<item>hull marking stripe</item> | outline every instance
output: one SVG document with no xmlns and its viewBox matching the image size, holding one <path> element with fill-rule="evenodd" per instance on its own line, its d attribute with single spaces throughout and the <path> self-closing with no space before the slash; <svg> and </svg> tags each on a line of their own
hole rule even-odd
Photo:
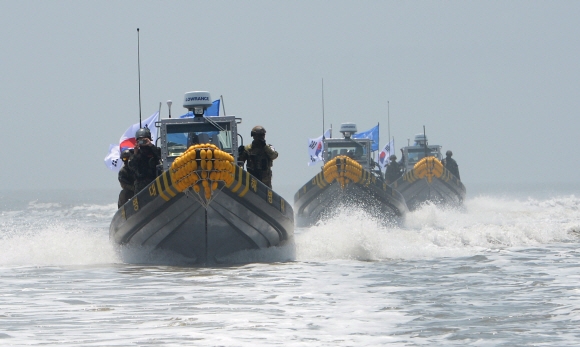
<svg viewBox="0 0 580 347">
<path fill-rule="evenodd" d="M 169 181 L 171 181 L 171 179 L 169 176 L 169 172 L 166 171 L 163 175 L 163 180 L 166 190 L 166 191 L 171 197 L 175 197 L 176 195 L 176 194 L 172 189 L 171 184 L 170 186 Z"/>
<path fill-rule="evenodd" d="M 239 195 L 241 197 L 243 197 L 248 191 L 250 186 L 249 181 L 250 174 L 248 173 L 246 173 L 246 179 L 245 186 L 243 190 Z"/>
<path fill-rule="evenodd" d="M 242 184 L 242 171 L 241 167 L 238 167 L 238 174 L 236 178 L 238 181 L 238 182 L 231 191 L 235 193 L 241 186 Z"/>
<path fill-rule="evenodd" d="M 166 201 L 169 201 L 170 198 L 165 195 L 161 186 L 161 176 L 160 176 L 155 179 L 155 183 L 160 196 Z"/>
</svg>

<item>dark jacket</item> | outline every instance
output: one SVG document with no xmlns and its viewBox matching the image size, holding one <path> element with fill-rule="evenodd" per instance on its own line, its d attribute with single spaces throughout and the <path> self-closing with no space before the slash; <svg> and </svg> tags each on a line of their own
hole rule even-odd
<svg viewBox="0 0 580 347">
<path fill-rule="evenodd" d="M 118 179 L 122 189 L 119 195 L 118 202 L 118 206 L 119 208 L 127 202 L 127 201 L 134 196 L 134 186 L 135 178 L 134 174 L 130 168 L 125 162 L 118 174 Z"/>
<path fill-rule="evenodd" d="M 385 177 L 386 179 L 389 184 L 394 182 L 395 181 L 400 177 L 401 177 L 402 173 L 400 164 L 393 160 L 394 161 L 390 161 L 387 165 L 387 168 L 385 173 Z"/>
<path fill-rule="evenodd" d="M 446 169 L 450 171 L 453 175 L 459 179 L 460 179 L 460 173 L 459 175 L 458 165 L 455 160 L 448 156 L 448 157 L 444 158 L 442 162 Z"/>
<path fill-rule="evenodd" d="M 134 190 L 134 186 L 135 176 L 133 172 L 129 167 L 128 164 L 124 164 L 118 174 L 118 179 L 122 189 L 126 189 L 132 191 Z"/>
<path fill-rule="evenodd" d="M 143 146 L 132 158 L 129 163 L 129 168 L 133 171 L 135 179 L 135 193 L 137 193 L 154 180 L 157 176 L 157 165 L 160 164 L 161 152 L 160 148 L 153 146 Z"/>
<path fill-rule="evenodd" d="M 264 141 L 255 140 L 250 144 L 245 146 L 244 149 L 239 151 L 239 160 L 241 163 L 246 162 L 246 170 L 271 188 L 271 184 L 273 160 L 278 157 L 278 152 L 273 149 L 271 145 L 267 145 Z"/>
</svg>

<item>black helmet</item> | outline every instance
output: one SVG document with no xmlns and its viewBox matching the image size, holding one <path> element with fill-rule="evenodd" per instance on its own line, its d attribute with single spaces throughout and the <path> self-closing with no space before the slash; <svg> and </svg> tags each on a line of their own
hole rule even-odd
<svg viewBox="0 0 580 347">
<path fill-rule="evenodd" d="M 396 155 L 392 155 L 388 158 L 391 160 L 396 160 L 397 159 Z"/>
<path fill-rule="evenodd" d="M 253 137 L 257 135 L 260 136 L 265 136 L 266 132 L 266 130 L 261 126 L 256 126 L 252 128 L 251 132 L 251 136 Z"/>
<path fill-rule="evenodd" d="M 121 159 L 124 161 L 130 160 L 128 159 L 130 158 L 132 154 L 130 150 L 129 149 L 125 149 L 121 154 Z"/>
<path fill-rule="evenodd" d="M 451 157 L 453 154 L 451 150 L 447 150 L 449 151 L 446 151 L 446 155 L 447 157 Z"/>
<path fill-rule="evenodd" d="M 141 128 L 136 132 L 135 137 L 136 139 L 143 138 L 149 138 L 151 141 L 151 134 L 150 130 L 146 127 L 145 128 Z"/>
</svg>

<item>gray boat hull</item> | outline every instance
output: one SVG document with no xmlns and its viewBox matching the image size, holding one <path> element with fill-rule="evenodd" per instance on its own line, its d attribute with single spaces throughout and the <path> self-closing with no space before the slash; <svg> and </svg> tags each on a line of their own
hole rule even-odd
<svg viewBox="0 0 580 347">
<path fill-rule="evenodd" d="M 408 207 L 412 211 L 429 202 L 435 204 L 456 207 L 461 206 L 466 194 L 466 189 L 461 181 L 447 170 L 443 167 L 441 175 L 433 175 L 430 177 L 418 177 L 414 170 L 408 172 L 391 184 L 392 188 L 400 192 L 404 197 Z"/>
<path fill-rule="evenodd" d="M 170 254 L 175 255 L 174 260 L 180 263 L 207 265 L 227 263 L 230 256 L 238 251 L 262 249 L 284 245 L 292 239 L 294 226 L 293 209 L 284 199 L 241 168 L 237 168 L 233 183 L 228 186 L 221 182 L 220 189 L 206 208 L 191 189 L 186 193 L 180 193 L 175 189 L 167 171 L 120 208 L 115 215 L 110 226 L 110 239 L 116 244 L 131 250 L 132 254 L 141 252 L 147 254 L 156 251 L 165 255 Z"/>
<path fill-rule="evenodd" d="M 294 204 L 296 227 L 309 227 L 324 219 L 331 218 L 340 207 L 355 207 L 364 209 L 372 216 L 381 220 L 386 224 L 397 224 L 408 210 L 403 197 L 400 193 L 390 187 L 384 182 L 365 170 L 363 174 L 363 180 L 357 183 L 351 182 L 343 187 L 336 181 L 326 182 L 322 172 L 316 175 L 295 194 Z"/>
</svg>

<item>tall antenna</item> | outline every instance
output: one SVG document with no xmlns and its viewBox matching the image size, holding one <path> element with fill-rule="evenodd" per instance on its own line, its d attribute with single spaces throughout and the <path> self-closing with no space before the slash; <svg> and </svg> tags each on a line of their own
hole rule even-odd
<svg viewBox="0 0 580 347">
<path fill-rule="evenodd" d="M 387 101 L 388 111 L 388 140 L 389 138 L 388 142 L 390 142 L 391 138 L 390 133 L 390 114 L 389 105 L 389 101 Z"/>
<path fill-rule="evenodd" d="M 425 156 L 426 158 L 428 153 L 427 148 L 427 139 L 426 135 L 425 126 L 423 126 L 424 134 L 424 144 L 425 152 Z"/>
<path fill-rule="evenodd" d="M 138 40 L 138 75 L 139 95 L 139 122 L 140 128 L 142 127 L 142 123 L 141 118 L 142 120 L 141 111 L 141 98 L 140 71 L 140 53 L 139 34 L 139 28 L 137 28 Z"/>
<path fill-rule="evenodd" d="M 323 77 L 322 80 L 322 124 L 323 128 L 322 130 L 323 136 L 323 140 L 324 138 L 325 129 L 324 118 L 324 88 Z"/>
</svg>

